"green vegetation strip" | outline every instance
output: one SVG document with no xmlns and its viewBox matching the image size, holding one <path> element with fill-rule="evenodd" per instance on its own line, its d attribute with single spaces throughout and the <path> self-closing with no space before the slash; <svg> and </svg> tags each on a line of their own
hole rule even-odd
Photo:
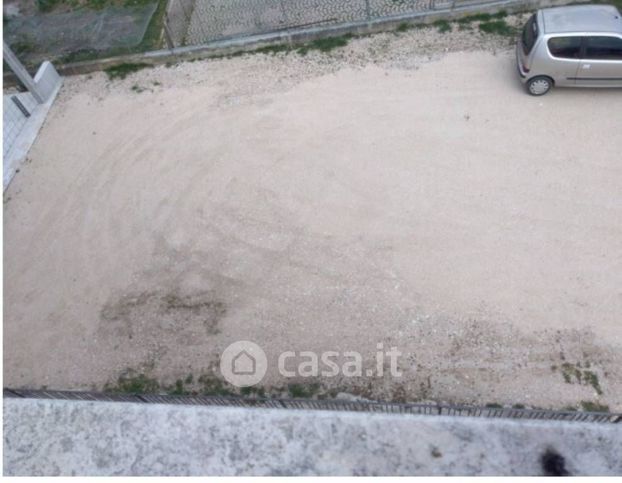
<svg viewBox="0 0 622 483">
<path fill-rule="evenodd" d="M 153 394 L 161 394 L 181 396 L 222 396 L 258 398 L 277 398 L 288 397 L 298 399 L 334 399 L 341 392 L 347 393 L 353 391 L 343 388 L 324 388 L 319 382 L 295 383 L 267 388 L 258 386 L 239 388 L 233 386 L 213 375 L 203 374 L 196 379 L 192 373 L 181 379 L 177 379 L 173 385 L 162 385 L 154 378 L 148 376 L 144 373 L 128 369 L 118 379 L 116 383 L 104 385 L 104 391 L 110 393 L 144 395 Z M 564 411 L 609 412 L 609 406 L 593 401 L 581 401 L 577 407 L 569 406 L 562 409 Z M 575 364 L 561 367 L 562 372 L 566 371 L 571 372 L 573 378 L 580 378 L 581 382 L 585 381 L 582 371 L 580 377 L 575 371 Z M 496 402 L 490 402 L 484 406 L 491 409 L 506 409 L 506 406 Z M 511 407 L 514 409 L 528 409 L 525 405 L 516 403 Z M 407 402 L 395 398 L 391 398 L 395 402 Z M 369 398 L 363 391 L 361 396 Z M 594 381 L 588 381 L 591 386 Z M 536 410 L 541 408 L 531 407 Z M 360 392 L 354 389 L 354 393 Z"/>
<path fill-rule="evenodd" d="M 107 68 L 105 70 L 110 80 L 121 79 L 125 79 L 128 75 L 146 68 L 151 68 L 152 66 L 148 64 L 140 63 L 125 63 Z"/>
</svg>

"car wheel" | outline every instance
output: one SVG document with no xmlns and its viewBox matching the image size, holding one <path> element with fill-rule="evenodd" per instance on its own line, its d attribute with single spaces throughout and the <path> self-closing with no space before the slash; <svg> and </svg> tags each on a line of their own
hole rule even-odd
<svg viewBox="0 0 622 483">
<path fill-rule="evenodd" d="M 527 90 L 529 94 L 536 96 L 540 96 L 546 94 L 553 86 L 553 82 L 551 78 L 544 76 L 538 76 L 531 79 L 527 82 Z"/>
</svg>

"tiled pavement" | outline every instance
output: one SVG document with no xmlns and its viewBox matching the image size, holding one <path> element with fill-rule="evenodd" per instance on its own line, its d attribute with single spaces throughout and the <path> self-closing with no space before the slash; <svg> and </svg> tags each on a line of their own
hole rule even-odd
<svg viewBox="0 0 622 483">
<path fill-rule="evenodd" d="M 451 3 L 443 0 L 195 0 L 191 6 L 187 0 L 172 0 L 179 3 L 180 10 L 183 1 L 185 14 L 189 17 L 189 26 L 183 41 L 187 45 L 195 45 L 217 40 L 270 32 L 291 28 L 317 26 L 353 22 L 431 10 L 446 6 Z"/>
</svg>

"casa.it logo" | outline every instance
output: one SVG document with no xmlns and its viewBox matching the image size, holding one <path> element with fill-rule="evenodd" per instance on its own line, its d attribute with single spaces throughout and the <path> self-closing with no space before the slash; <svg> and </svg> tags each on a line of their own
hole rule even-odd
<svg viewBox="0 0 622 483">
<path fill-rule="evenodd" d="M 387 370 L 392 378 L 400 378 L 402 373 L 399 367 L 399 359 L 403 354 L 395 347 L 391 347 L 386 351 L 383 342 L 378 342 L 374 356 L 365 362 L 362 354 L 356 351 L 326 351 L 319 353 L 311 351 L 284 351 L 278 356 L 276 368 L 281 376 L 287 378 L 348 377 L 371 377 L 382 378 Z M 250 341 L 237 341 L 228 346 L 222 353 L 220 361 L 220 371 L 225 380 L 236 387 L 247 387 L 255 385 L 262 381 L 267 371 L 268 365 L 266 354 L 259 345 Z"/>
</svg>

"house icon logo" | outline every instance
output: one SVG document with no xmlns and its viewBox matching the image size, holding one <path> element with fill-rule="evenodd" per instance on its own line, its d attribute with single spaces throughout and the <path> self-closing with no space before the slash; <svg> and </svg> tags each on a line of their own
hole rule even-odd
<svg viewBox="0 0 622 483">
<path fill-rule="evenodd" d="M 231 384 L 238 387 L 246 387 L 258 384 L 263 378 L 267 370 L 267 359 L 264 351 L 256 343 L 249 341 L 237 341 L 228 346 L 221 354 L 220 363 L 220 371 L 225 380 Z"/>
<path fill-rule="evenodd" d="M 255 374 L 257 364 L 255 359 L 250 353 L 244 350 L 235 356 L 232 362 L 232 373 L 236 375 L 251 375 Z"/>
</svg>

